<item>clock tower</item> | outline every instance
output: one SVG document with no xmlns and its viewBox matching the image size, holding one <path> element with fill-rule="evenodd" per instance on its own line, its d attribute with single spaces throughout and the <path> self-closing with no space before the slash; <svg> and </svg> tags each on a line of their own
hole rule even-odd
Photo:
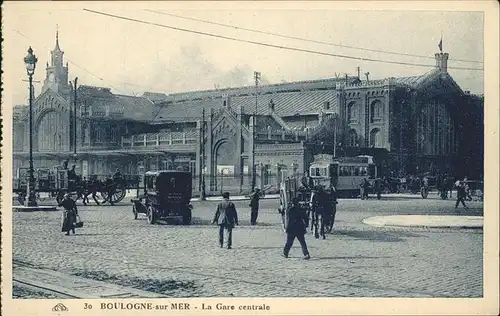
<svg viewBox="0 0 500 316">
<path fill-rule="evenodd" d="M 70 88 L 68 82 L 68 65 L 66 62 L 66 66 L 63 66 L 63 58 L 64 52 L 60 49 L 58 35 L 58 29 L 56 32 L 56 42 L 54 50 L 51 51 L 51 59 L 50 66 L 47 61 L 46 72 L 46 77 L 42 89 L 42 93 L 49 89 L 50 89 L 64 97 L 69 96 Z"/>
</svg>

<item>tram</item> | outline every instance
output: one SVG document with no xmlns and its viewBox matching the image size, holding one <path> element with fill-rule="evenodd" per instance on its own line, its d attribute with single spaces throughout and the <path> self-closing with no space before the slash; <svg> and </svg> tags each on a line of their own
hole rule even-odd
<svg viewBox="0 0 500 316">
<path fill-rule="evenodd" d="M 315 185 L 321 185 L 325 187 L 329 187 L 331 181 L 337 192 L 337 196 L 343 196 L 356 197 L 360 195 L 360 185 L 364 179 L 367 179 L 372 187 L 377 176 L 377 168 L 372 156 L 363 155 L 355 157 L 339 157 L 335 158 L 331 155 L 327 154 L 314 155 L 314 160 L 310 165 L 309 174 Z"/>
</svg>

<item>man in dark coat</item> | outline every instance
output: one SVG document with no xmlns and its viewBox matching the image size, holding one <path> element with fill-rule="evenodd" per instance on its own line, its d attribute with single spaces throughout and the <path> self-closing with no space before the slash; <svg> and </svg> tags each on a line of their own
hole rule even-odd
<svg viewBox="0 0 500 316">
<path fill-rule="evenodd" d="M 114 202 L 112 200 L 114 193 L 115 195 L 116 189 L 116 184 L 113 180 L 112 175 L 109 175 L 106 179 L 104 183 L 104 188 L 105 186 L 107 196 L 106 197 L 102 204 L 109 202 L 111 206 L 114 206 Z"/>
<path fill-rule="evenodd" d="M 223 248 L 224 236 L 224 230 L 227 230 L 228 235 L 227 248 L 231 250 L 232 244 L 232 231 L 235 225 L 239 225 L 237 212 L 234 204 L 229 199 L 230 193 L 226 191 L 223 195 L 223 201 L 218 204 L 216 212 L 214 217 L 213 224 L 219 224 L 219 243 L 221 248 Z"/>
<path fill-rule="evenodd" d="M 291 248 L 296 237 L 301 245 L 301 246 L 304 257 L 307 261 L 310 257 L 305 240 L 306 228 L 308 225 L 308 218 L 305 210 L 300 207 L 298 198 L 292 198 L 292 206 L 287 210 L 286 225 L 287 240 L 286 241 L 283 252 L 284 257 L 288 258 L 288 255 Z"/>
<path fill-rule="evenodd" d="M 258 216 L 259 206 L 259 202 L 262 195 L 260 189 L 257 188 L 253 193 L 251 196 L 250 204 L 249 205 L 251 209 L 251 220 L 250 218 L 251 225 L 256 225 L 256 221 Z"/>
<path fill-rule="evenodd" d="M 466 184 L 464 181 L 460 181 L 458 186 L 457 187 L 457 200 L 455 206 L 455 208 L 458 208 L 459 203 L 461 202 L 465 209 L 467 210 L 468 208 L 465 203 L 465 200 L 467 196 L 466 188 Z"/>
<path fill-rule="evenodd" d="M 72 167 L 70 170 L 69 169 L 67 174 L 68 180 L 68 190 L 71 192 L 76 190 L 76 186 L 77 176 L 75 168 L 76 168 L 76 165 L 72 165 Z"/>
<path fill-rule="evenodd" d="M 62 232 L 66 232 L 66 235 L 70 235 L 70 230 L 74 235 L 75 233 L 75 228 L 74 224 L 76 220 L 76 215 L 77 217 L 78 213 L 77 207 L 75 201 L 71 198 L 69 194 L 65 194 L 65 195 L 59 206 L 62 206 L 64 209 L 62 224 Z"/>
<path fill-rule="evenodd" d="M 375 192 L 377 196 L 378 201 L 379 200 L 381 199 L 382 183 L 381 179 L 380 178 L 376 178 L 378 179 L 375 179 L 374 186 Z"/>
<path fill-rule="evenodd" d="M 369 181 L 365 178 L 362 180 L 361 187 L 362 190 L 361 199 L 368 199 L 368 191 L 370 187 L 370 185 Z"/>
</svg>

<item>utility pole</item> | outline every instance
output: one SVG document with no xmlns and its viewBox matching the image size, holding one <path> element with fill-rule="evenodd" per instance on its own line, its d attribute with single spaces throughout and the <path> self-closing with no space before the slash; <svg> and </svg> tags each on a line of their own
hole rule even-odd
<svg viewBox="0 0 500 316">
<path fill-rule="evenodd" d="M 256 139 L 255 135 L 256 123 L 256 119 L 258 103 L 258 94 L 259 82 L 261 78 L 261 73 L 256 71 L 254 71 L 255 87 L 255 106 L 253 118 L 253 125 L 252 140 L 253 138 L 252 145 L 252 185 L 251 187 L 253 192 L 255 190 L 256 182 L 256 173 L 255 152 L 255 147 L 256 149 L 255 143 Z"/>
<path fill-rule="evenodd" d="M 336 137 L 337 139 L 337 119 L 338 119 L 337 115 L 335 115 L 334 128 L 333 146 L 333 155 L 334 159 L 336 156 L 336 151 L 337 143 Z"/>
<path fill-rule="evenodd" d="M 357 71 L 357 76 L 359 80 L 360 77 L 360 67 L 358 67 L 360 66 L 356 67 Z"/>
<path fill-rule="evenodd" d="M 200 159 L 201 157 L 200 166 L 201 176 L 200 174 L 201 180 L 201 200 L 204 201 L 206 200 L 205 183 L 205 110 L 203 107 L 202 112 L 202 129 L 201 133 L 202 137 L 201 142 L 201 152 Z"/>
</svg>

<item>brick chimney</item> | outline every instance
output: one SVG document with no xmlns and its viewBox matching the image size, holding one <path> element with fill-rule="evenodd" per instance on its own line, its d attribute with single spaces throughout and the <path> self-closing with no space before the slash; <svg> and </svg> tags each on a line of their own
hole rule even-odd
<svg viewBox="0 0 500 316">
<path fill-rule="evenodd" d="M 448 53 L 437 53 L 435 54 L 436 64 L 436 69 L 437 69 L 444 73 L 447 73 L 447 63 L 449 55 Z"/>
</svg>

